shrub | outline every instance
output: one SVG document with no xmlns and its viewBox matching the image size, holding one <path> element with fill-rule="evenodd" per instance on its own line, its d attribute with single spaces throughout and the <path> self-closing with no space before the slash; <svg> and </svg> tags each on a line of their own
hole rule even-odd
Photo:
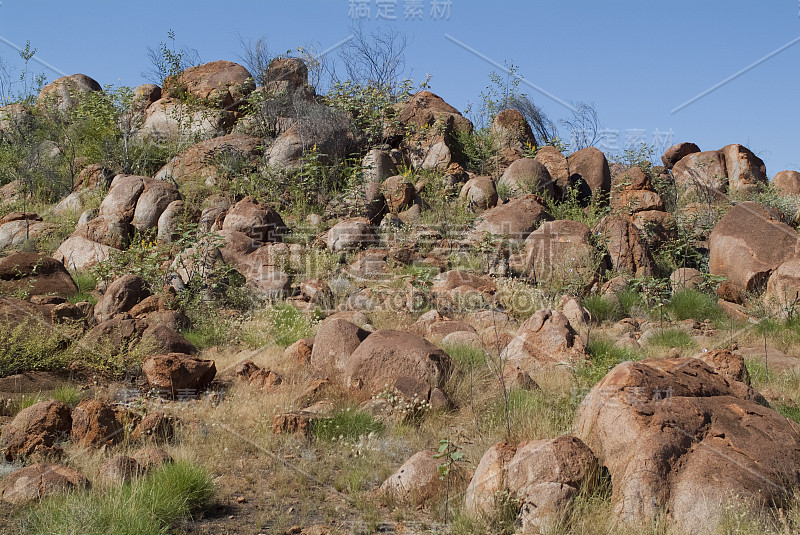
<svg viewBox="0 0 800 535">
<path fill-rule="evenodd" d="M 46 327 L 27 322 L 15 326 L 4 322 L 0 326 L 0 378 L 25 371 L 42 370 L 54 370 L 63 369 L 69 361 L 69 357 L 66 348 L 73 335 L 78 333 L 68 326 L 64 326 L 60 328 Z"/>
<path fill-rule="evenodd" d="M 710 319 L 716 321 L 722 319 L 724 314 L 718 304 L 717 299 L 709 295 L 693 290 L 681 290 L 674 295 L 665 306 L 667 310 L 673 318 L 680 321 L 688 319 L 693 319 L 699 321 Z"/>
<path fill-rule="evenodd" d="M 213 485 L 209 473 L 204 469 L 184 462 L 167 465 L 132 483 L 109 489 L 76 492 L 44 500 L 21 519 L 21 531 L 25 533 L 54 535 L 75 533 L 76 529 L 84 535 L 163 535 L 172 531 L 176 523 L 198 509 L 206 505 L 213 493 Z"/>
<path fill-rule="evenodd" d="M 363 436 L 382 433 L 385 426 L 367 413 L 360 412 L 351 408 L 348 408 L 331 417 L 317 420 L 312 423 L 311 430 L 312 435 L 317 441 L 330 442 L 336 441 L 353 442 Z"/>
</svg>

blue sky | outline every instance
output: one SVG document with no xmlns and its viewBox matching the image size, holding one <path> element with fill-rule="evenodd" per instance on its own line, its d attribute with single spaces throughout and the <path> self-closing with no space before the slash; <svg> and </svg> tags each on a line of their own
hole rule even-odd
<svg viewBox="0 0 800 535">
<path fill-rule="evenodd" d="M 720 0 L 653 2 L 626 0 L 600 2 L 578 1 L 508 1 L 450 0 L 449 16 L 435 21 L 431 14 L 433 0 L 369 0 L 370 17 L 361 20 L 366 29 L 392 23 L 408 35 L 407 65 L 410 76 L 419 81 L 432 74 L 431 89 L 460 110 L 479 100 L 493 66 L 447 39 L 447 34 L 499 64 L 512 60 L 526 80 L 565 102 L 582 101 L 594 103 L 606 133 L 601 148 L 624 147 L 627 140 L 664 141 L 693 141 L 706 151 L 732 143 L 742 143 L 764 159 L 770 176 L 783 169 L 800 169 L 798 88 L 800 84 L 800 41 L 674 114 L 674 109 L 800 36 L 800 5 L 797 0 L 724 1 Z M 141 0 L 137 2 L 4 0 L 0 6 L 0 37 L 21 46 L 30 39 L 40 58 L 67 74 L 82 72 L 104 84 L 135 85 L 143 82 L 142 74 L 148 67 L 147 46 L 157 46 L 173 28 L 179 45 L 195 48 L 203 61 L 226 59 L 238 62 L 241 51 L 237 34 L 249 40 L 264 36 L 275 53 L 310 45 L 325 48 L 347 37 L 352 23 L 348 0 L 307 0 L 202 2 Z M 555 121 L 570 114 L 561 104 L 524 84 L 520 86 Z M 380 2 L 395 6 L 396 21 L 375 21 Z M 422 20 L 403 21 L 406 8 L 422 3 Z M 0 42 L 0 57 L 10 64 L 18 57 L 12 48 Z M 43 67 L 36 66 L 52 80 L 59 76 Z"/>
</svg>

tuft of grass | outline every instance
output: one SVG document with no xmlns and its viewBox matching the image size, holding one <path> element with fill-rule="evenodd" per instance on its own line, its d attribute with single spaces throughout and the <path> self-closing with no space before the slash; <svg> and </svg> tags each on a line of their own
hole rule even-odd
<svg viewBox="0 0 800 535">
<path fill-rule="evenodd" d="M 508 393 L 508 404 L 510 424 L 512 434 L 511 441 L 517 441 L 550 438 L 569 433 L 572 427 L 573 417 L 580 399 L 568 392 L 560 395 L 541 389 L 533 390 L 511 389 Z M 495 429 L 502 429 L 506 426 L 504 400 L 498 398 L 489 417 L 489 422 Z"/>
<path fill-rule="evenodd" d="M 693 319 L 699 321 L 710 319 L 713 321 L 719 321 L 724 317 L 724 313 L 718 304 L 717 299 L 709 295 L 693 290 L 682 290 L 674 294 L 665 307 L 671 316 L 680 321 L 688 319 Z"/>
<path fill-rule="evenodd" d="M 589 361 L 581 366 L 577 370 L 577 379 L 585 386 L 591 387 L 603 378 L 609 371 L 622 362 L 637 360 L 641 358 L 639 354 L 630 349 L 616 346 L 613 341 L 607 339 L 600 338 L 589 341 L 587 351 L 590 357 Z"/>
<path fill-rule="evenodd" d="M 617 321 L 623 317 L 623 313 L 621 305 L 617 300 L 611 299 L 598 295 L 593 295 L 582 300 L 581 305 L 588 310 L 594 322 L 600 324 L 609 321 Z"/>
<path fill-rule="evenodd" d="M 468 371 L 486 367 L 486 362 L 487 356 L 483 349 L 479 347 L 464 345 L 446 345 L 443 349 L 447 352 L 458 369 Z"/>
<path fill-rule="evenodd" d="M 657 333 L 648 339 L 648 343 L 655 346 L 671 348 L 690 349 L 696 347 L 696 343 L 692 337 L 685 331 L 678 329 L 667 329 Z"/>
<path fill-rule="evenodd" d="M 74 385 L 66 384 L 60 386 L 44 395 L 40 392 L 34 395 L 26 395 L 22 397 L 14 404 L 16 413 L 39 402 L 52 399 L 60 401 L 73 408 L 84 398 L 84 392 Z"/>
<path fill-rule="evenodd" d="M 372 434 L 379 434 L 383 432 L 385 427 L 383 423 L 375 419 L 370 415 L 351 408 L 348 408 L 331 417 L 317 420 L 313 422 L 311 430 L 312 435 L 317 441 L 330 442 L 337 441 L 352 442 L 357 441 L 360 437 Z"/>
<path fill-rule="evenodd" d="M 208 503 L 213 493 L 211 477 L 205 469 L 181 461 L 166 465 L 144 477 L 122 486 L 106 490 L 82 491 L 45 499 L 21 519 L 21 532 L 29 534 L 65 535 L 79 532 L 84 535 L 165 535 L 172 532 L 175 524 Z"/>
</svg>

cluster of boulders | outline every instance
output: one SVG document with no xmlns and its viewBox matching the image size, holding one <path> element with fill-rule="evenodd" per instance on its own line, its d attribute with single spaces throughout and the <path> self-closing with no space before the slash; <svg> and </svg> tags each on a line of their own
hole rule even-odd
<svg viewBox="0 0 800 535">
<path fill-rule="evenodd" d="M 60 401 L 52 400 L 38 402 L 20 411 L 2 430 L 3 453 L 6 461 L 35 463 L 14 472 L 0 483 L 0 499 L 14 505 L 22 505 L 52 495 L 89 486 L 88 478 L 76 470 L 54 462 L 63 454 L 62 445 L 69 441 L 86 448 L 105 448 L 126 441 L 147 443 L 131 456 L 115 455 L 106 460 L 100 468 L 95 481 L 102 484 L 120 484 L 170 460 L 169 455 L 153 445 L 171 440 L 174 432 L 174 421 L 161 412 L 150 412 L 143 416 L 120 406 L 94 399 L 84 399 L 73 410 Z"/>
<path fill-rule="evenodd" d="M 618 525 L 637 530 L 665 520 L 680 533 L 715 533 L 725 520 L 725 511 L 732 507 L 757 513 L 784 506 L 791 500 L 794 486 L 800 482 L 800 426 L 769 408 L 764 398 L 749 386 L 749 376 L 741 356 L 719 349 L 693 358 L 649 360 L 619 364 L 587 394 L 579 408 L 574 423 L 574 435 L 515 444 L 497 443 L 483 455 L 465 490 L 465 512 L 478 518 L 494 517 L 500 507 L 514 507 L 523 533 L 545 533 L 565 519 L 577 495 L 589 496 L 608 484 Z M 440 484 L 442 457 L 425 450 L 412 456 L 378 490 L 406 503 L 424 503 L 434 497 Z M 463 473 L 450 483 L 462 489 Z"/>
</svg>

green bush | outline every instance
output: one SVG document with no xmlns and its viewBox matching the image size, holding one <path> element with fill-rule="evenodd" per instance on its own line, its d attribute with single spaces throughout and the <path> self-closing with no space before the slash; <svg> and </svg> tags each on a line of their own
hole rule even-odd
<svg viewBox="0 0 800 535">
<path fill-rule="evenodd" d="M 182 461 L 167 465 L 132 483 L 112 488 L 76 492 L 61 496 L 45 499 L 20 519 L 21 531 L 28 534 L 64 535 L 78 533 L 85 535 L 165 535 L 173 532 L 176 523 L 189 516 L 192 512 L 205 506 L 213 494 L 213 487 L 210 474 L 204 469 Z"/>
<path fill-rule="evenodd" d="M 379 434 L 384 431 L 384 424 L 374 419 L 371 415 L 349 408 L 331 417 L 313 421 L 311 428 L 311 434 L 316 440 L 326 442 L 340 441 L 349 442 L 357 441 L 361 437 L 374 433 Z"/>
<path fill-rule="evenodd" d="M 688 319 L 693 319 L 699 321 L 710 319 L 716 321 L 724 318 L 724 313 L 718 304 L 718 300 L 714 297 L 694 290 L 681 290 L 674 295 L 668 302 L 666 306 L 667 310 L 673 318 L 680 321 Z"/>
<path fill-rule="evenodd" d="M 37 370 L 56 370 L 63 369 L 69 361 L 69 356 L 66 349 L 73 334 L 78 334 L 68 326 L 57 328 L 40 325 L 30 322 L 26 322 L 15 326 L 8 323 L 0 323 L 0 378 L 22 372 Z"/>
</svg>

